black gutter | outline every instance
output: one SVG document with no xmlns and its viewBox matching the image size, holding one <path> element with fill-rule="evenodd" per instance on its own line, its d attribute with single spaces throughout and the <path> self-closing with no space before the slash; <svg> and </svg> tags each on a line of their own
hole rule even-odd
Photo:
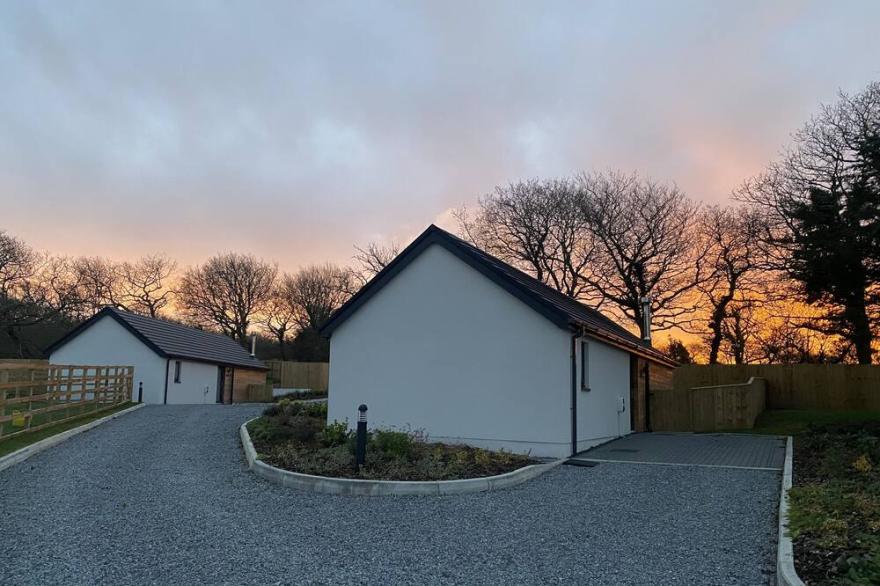
<svg viewBox="0 0 880 586">
<path fill-rule="evenodd" d="M 164 388 L 164 393 L 163 404 L 167 404 L 168 382 L 170 366 L 170 359 L 166 361 L 166 372 Z"/>
<path fill-rule="evenodd" d="M 571 427 L 571 456 L 577 455 L 577 440 L 578 436 L 577 427 L 577 376 L 576 353 L 576 348 L 578 333 L 574 331 L 571 338 L 570 367 L 571 372 L 570 391 Z"/>
</svg>

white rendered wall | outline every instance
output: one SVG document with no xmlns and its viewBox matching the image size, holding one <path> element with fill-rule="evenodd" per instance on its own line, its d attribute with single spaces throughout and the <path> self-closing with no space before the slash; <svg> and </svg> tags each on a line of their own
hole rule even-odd
<svg viewBox="0 0 880 586">
<path fill-rule="evenodd" d="M 134 366 L 133 400 L 137 401 L 138 383 L 143 382 L 143 399 L 145 403 L 163 403 L 165 376 L 165 359 L 159 356 L 130 332 L 111 317 L 104 316 L 71 340 L 50 354 L 50 364 L 111 365 Z"/>
<path fill-rule="evenodd" d="M 215 404 L 217 397 L 218 365 L 212 364 L 181 360 L 181 375 L 179 384 L 174 382 L 175 366 L 175 359 L 169 361 L 167 404 Z"/>
<path fill-rule="evenodd" d="M 631 432 L 630 407 L 629 354 L 616 348 L 590 338 L 578 339 L 577 354 L 577 408 L 578 430 L 578 451 L 588 448 Z M 580 344 L 583 339 L 588 342 L 588 373 L 589 391 L 581 391 L 581 373 Z M 625 411 L 619 413 L 618 408 L 621 397 L 624 403 Z"/>
<path fill-rule="evenodd" d="M 330 358 L 329 419 L 356 421 L 358 404 L 367 403 L 369 425 L 425 430 L 431 440 L 468 443 L 477 446 L 558 457 L 570 455 L 570 335 L 438 245 L 433 244 L 332 333 Z"/>
</svg>

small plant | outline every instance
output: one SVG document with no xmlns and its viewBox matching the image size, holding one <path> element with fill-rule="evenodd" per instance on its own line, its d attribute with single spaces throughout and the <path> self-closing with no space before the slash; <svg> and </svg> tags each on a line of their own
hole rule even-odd
<svg viewBox="0 0 880 586">
<path fill-rule="evenodd" d="M 374 449 L 395 458 L 406 458 L 410 456 L 414 447 L 415 440 L 411 434 L 402 431 L 384 430 L 377 430 L 373 432 L 372 441 Z"/>
<path fill-rule="evenodd" d="M 290 419 L 289 427 L 291 431 L 290 437 L 297 441 L 305 443 L 312 441 L 323 428 L 323 422 L 317 418 L 297 416 Z"/>
<path fill-rule="evenodd" d="M 254 441 L 260 443 L 268 443 L 289 440 L 293 435 L 292 429 L 289 426 L 281 425 L 274 420 L 262 418 L 257 420 L 249 425 L 248 429 Z"/>
<path fill-rule="evenodd" d="M 873 466 L 870 460 L 866 454 L 861 454 L 853 463 L 852 465 L 855 470 L 863 474 L 869 473 L 872 470 Z"/>
<path fill-rule="evenodd" d="M 350 436 L 352 435 L 348 428 L 348 420 L 343 421 L 335 421 L 327 425 L 321 433 L 319 439 L 325 447 L 331 447 L 342 446 L 347 444 Z"/>
<path fill-rule="evenodd" d="M 268 417 L 272 417 L 276 416 L 280 414 L 282 410 L 281 406 L 277 404 L 274 404 L 267 407 L 263 412 L 263 416 Z"/>
<path fill-rule="evenodd" d="M 306 404 L 299 403 L 302 407 L 302 412 L 305 416 L 319 418 L 326 420 L 328 413 L 328 408 L 326 403 L 304 403 Z"/>
</svg>

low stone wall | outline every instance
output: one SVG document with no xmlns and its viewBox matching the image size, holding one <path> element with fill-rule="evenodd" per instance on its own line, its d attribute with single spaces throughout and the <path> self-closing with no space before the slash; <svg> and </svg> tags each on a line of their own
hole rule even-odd
<svg viewBox="0 0 880 586">
<path fill-rule="evenodd" d="M 797 574 L 794 564 L 793 542 L 787 534 L 788 528 L 788 491 L 792 487 L 793 471 L 793 441 L 790 435 L 787 439 L 785 460 L 781 484 L 779 508 L 778 513 L 778 536 L 777 559 L 777 585 L 782 586 L 805 586 Z"/>
<path fill-rule="evenodd" d="M 260 460 L 252 443 L 247 428 L 248 421 L 240 427 L 240 436 L 248 466 L 254 473 L 268 481 L 278 485 L 327 494 L 363 496 L 399 496 L 412 495 L 432 496 L 462 494 L 498 490 L 512 487 L 538 476 L 563 463 L 563 459 L 544 464 L 531 465 L 505 474 L 488 477 L 446 481 L 401 481 L 367 480 L 323 477 L 293 472 L 271 466 Z"/>
</svg>

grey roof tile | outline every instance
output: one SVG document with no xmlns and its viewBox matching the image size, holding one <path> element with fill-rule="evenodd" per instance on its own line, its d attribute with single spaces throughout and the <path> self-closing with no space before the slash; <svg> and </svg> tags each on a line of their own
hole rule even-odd
<svg viewBox="0 0 880 586">
<path fill-rule="evenodd" d="M 111 317 L 137 336 L 155 351 L 164 357 L 190 360 L 256 369 L 267 369 L 263 363 L 249 354 L 240 344 L 227 336 L 186 326 L 181 324 L 123 311 L 112 307 L 106 307 L 94 316 L 70 332 L 47 349 L 47 354 L 69 341 L 97 320 L 105 316 Z"/>
</svg>

